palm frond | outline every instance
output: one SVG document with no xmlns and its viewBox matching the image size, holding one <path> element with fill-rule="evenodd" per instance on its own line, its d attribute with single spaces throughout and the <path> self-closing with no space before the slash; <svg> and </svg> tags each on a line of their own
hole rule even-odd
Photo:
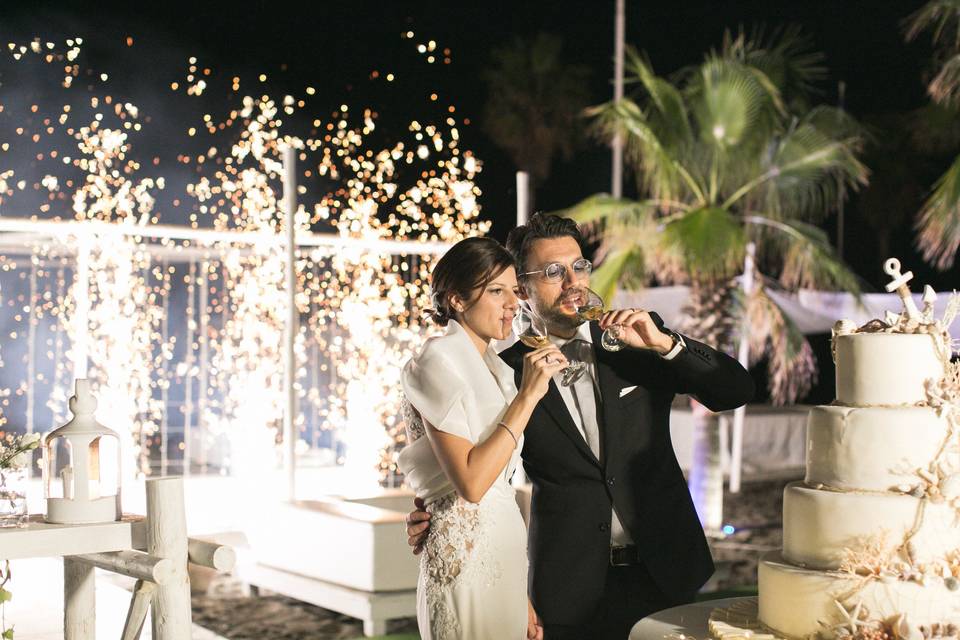
<svg viewBox="0 0 960 640">
<path fill-rule="evenodd" d="M 590 101 L 587 79 L 591 70 L 584 65 L 565 63 L 562 57 L 563 42 L 557 35 L 539 34 L 530 40 L 516 39 L 507 45 L 494 49 L 490 66 L 481 72 L 487 86 L 487 97 L 483 112 L 482 124 L 490 138 L 510 155 L 517 167 L 530 173 L 536 181 L 542 181 L 548 175 L 555 155 L 569 156 L 584 134 L 580 113 Z"/>
<path fill-rule="evenodd" d="M 866 141 L 869 137 L 866 128 L 843 109 L 829 105 L 818 105 L 806 112 L 799 121 L 802 124 L 808 124 L 812 126 L 818 131 L 830 138 L 837 140 Z M 859 145 L 856 150 L 860 150 Z"/>
<path fill-rule="evenodd" d="M 649 95 L 650 106 L 654 107 L 660 124 L 657 128 L 667 146 L 673 149 L 690 143 L 691 131 L 685 104 L 679 91 L 668 81 L 655 75 L 649 61 L 645 60 L 633 47 L 627 47 L 625 64 L 627 71 L 631 72 Z M 654 114 L 649 114 L 652 120 Z"/>
<path fill-rule="evenodd" d="M 960 156 L 958 156 L 950 167 L 938 180 L 932 193 L 925 203 L 918 216 L 916 227 L 918 234 L 916 241 L 917 246 L 926 261 L 942 271 L 953 266 L 960 243 Z"/>
<path fill-rule="evenodd" d="M 607 254 L 601 263 L 593 272 L 591 276 L 591 286 L 607 303 L 611 301 L 623 274 L 629 265 L 637 261 L 637 248 L 626 248 L 613 250 Z"/>
<path fill-rule="evenodd" d="M 794 403 L 809 391 L 817 377 L 815 360 L 812 349 L 800 330 L 761 286 L 754 290 L 746 303 L 749 331 L 751 362 L 756 361 L 765 354 L 769 359 L 769 389 L 772 403 L 780 405 Z"/>
<path fill-rule="evenodd" d="M 937 74 L 928 86 L 928 92 L 934 101 L 948 105 L 956 105 L 960 100 L 960 55 L 954 55 L 944 62 Z"/>
<path fill-rule="evenodd" d="M 767 136 L 775 123 L 776 109 L 779 99 L 776 89 L 771 83 L 762 81 L 762 73 L 732 60 L 712 57 L 701 66 L 699 75 L 688 89 L 689 97 L 693 105 L 692 111 L 699 126 L 699 136 L 704 143 L 722 150 L 746 143 L 750 140 L 761 140 Z"/>
<path fill-rule="evenodd" d="M 767 164 L 760 165 L 761 173 L 745 184 L 725 201 L 723 206 L 730 207 L 754 190 L 766 187 L 775 197 L 766 201 L 771 214 L 777 217 L 800 217 L 817 220 L 822 218 L 835 206 L 840 190 L 847 188 L 855 190 L 867 182 L 868 171 L 855 155 L 861 143 L 856 139 L 833 139 L 807 123 L 802 123 L 787 132 L 782 138 L 775 140 L 769 152 Z"/>
<path fill-rule="evenodd" d="M 762 27 L 755 27 L 748 37 L 742 30 L 734 37 L 729 31 L 725 36 L 724 55 L 733 57 L 761 71 L 788 100 L 803 99 L 817 92 L 816 85 L 827 77 L 827 71 L 824 65 L 825 55 L 812 48 L 813 40 L 804 34 L 798 24 L 766 30 Z"/>
<path fill-rule="evenodd" d="M 587 115 L 594 118 L 593 131 L 606 141 L 619 134 L 625 142 L 625 149 L 628 160 L 640 170 L 643 189 L 656 199 L 667 200 L 679 200 L 687 193 L 701 193 L 700 187 L 678 162 L 676 156 L 669 151 L 649 121 L 644 111 L 632 100 L 626 98 L 619 101 L 602 104 L 587 110 Z"/>
<path fill-rule="evenodd" d="M 836 254 L 825 231 L 813 225 L 797 220 L 776 221 L 758 216 L 751 216 L 746 219 L 750 224 L 768 228 L 782 244 L 783 263 L 779 280 L 780 285 L 791 291 L 803 289 L 835 290 L 852 292 L 859 300 L 862 290 L 859 278 Z"/>
<path fill-rule="evenodd" d="M 951 40 L 950 45 L 957 43 L 960 11 L 960 0 L 931 0 L 905 19 L 904 23 L 907 40 L 914 40 L 922 31 L 933 30 L 933 41 L 936 45 L 946 38 Z"/>
<path fill-rule="evenodd" d="M 702 281 L 713 281 L 730 277 L 738 272 L 742 264 L 745 245 L 745 233 L 741 222 L 726 210 L 714 207 L 704 207 L 692 210 L 666 225 L 662 235 L 662 242 L 682 256 L 686 268 L 692 279 Z"/>
<path fill-rule="evenodd" d="M 613 218 L 627 218 L 631 222 L 639 222 L 638 217 L 649 215 L 651 206 L 632 200 L 614 197 L 608 194 L 600 193 L 588 197 L 570 207 L 552 212 L 553 214 L 572 219 L 581 225 L 587 225 Z"/>
</svg>

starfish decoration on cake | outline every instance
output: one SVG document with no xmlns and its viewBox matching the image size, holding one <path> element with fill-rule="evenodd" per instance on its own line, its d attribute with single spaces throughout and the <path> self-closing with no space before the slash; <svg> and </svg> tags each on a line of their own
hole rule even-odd
<svg viewBox="0 0 960 640">
<path fill-rule="evenodd" d="M 856 636 L 859 629 L 867 623 L 865 619 L 868 615 L 867 610 L 863 605 L 862 601 L 858 600 L 852 608 L 848 609 L 844 604 L 837 600 L 834 601 L 837 608 L 841 613 L 842 619 L 840 623 L 834 625 L 832 629 L 834 633 L 835 637 L 850 636 Z"/>
</svg>

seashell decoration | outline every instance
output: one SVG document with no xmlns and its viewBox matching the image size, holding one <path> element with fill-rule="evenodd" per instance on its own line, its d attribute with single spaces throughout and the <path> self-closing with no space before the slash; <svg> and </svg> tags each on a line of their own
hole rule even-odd
<svg viewBox="0 0 960 640">
<path fill-rule="evenodd" d="M 857 330 L 857 325 L 852 321 L 848 319 L 841 319 L 835 323 L 832 329 L 833 336 L 854 334 Z"/>
<path fill-rule="evenodd" d="M 891 627 L 895 640 L 923 640 L 924 636 L 920 629 L 909 622 L 906 614 L 899 614 L 892 622 Z"/>
<path fill-rule="evenodd" d="M 934 290 L 930 285 L 925 285 L 922 300 L 924 304 L 922 315 L 926 322 L 933 322 L 934 318 L 934 309 L 937 298 L 936 292 Z"/>
</svg>

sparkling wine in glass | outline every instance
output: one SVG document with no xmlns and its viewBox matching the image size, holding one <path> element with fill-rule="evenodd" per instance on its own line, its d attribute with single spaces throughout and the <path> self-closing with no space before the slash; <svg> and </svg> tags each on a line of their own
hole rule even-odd
<svg viewBox="0 0 960 640">
<path fill-rule="evenodd" d="M 542 319 L 535 315 L 525 304 L 521 304 L 513 320 L 513 330 L 519 340 L 524 344 L 534 349 L 549 345 L 549 340 L 546 326 Z"/>
<path fill-rule="evenodd" d="M 525 304 L 521 304 L 513 322 L 513 329 L 519 340 L 524 344 L 534 349 L 546 346 L 550 343 L 545 322 L 538 316 Z M 581 362 L 575 362 L 561 370 L 561 385 L 568 386 L 573 383 L 585 370 L 585 364 Z"/>
<path fill-rule="evenodd" d="M 604 312 L 604 305 L 602 297 L 591 289 L 584 289 L 583 298 L 581 302 L 576 308 L 577 315 L 583 321 L 595 321 L 600 319 Z M 620 333 L 623 328 L 619 325 L 612 325 L 605 330 L 601 337 L 601 344 L 604 349 L 613 352 L 621 350 L 625 345 L 620 338 Z"/>
</svg>

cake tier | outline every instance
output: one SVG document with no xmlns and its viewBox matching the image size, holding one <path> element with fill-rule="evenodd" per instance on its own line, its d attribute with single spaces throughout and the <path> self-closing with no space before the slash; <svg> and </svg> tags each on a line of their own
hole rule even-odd
<svg viewBox="0 0 960 640">
<path fill-rule="evenodd" d="M 836 489 L 886 491 L 903 484 L 913 485 L 918 482 L 915 472 L 920 468 L 926 468 L 935 457 L 947 436 L 949 426 L 945 417 L 938 417 L 934 410 L 924 407 L 876 407 L 858 408 L 838 406 L 819 406 L 812 409 L 808 418 L 807 441 L 806 484 L 824 486 Z M 953 451 L 951 458 L 955 464 L 958 454 Z"/>
<path fill-rule="evenodd" d="M 819 569 L 837 569 L 844 560 L 846 550 L 862 550 L 869 546 L 877 556 L 901 546 L 907 535 L 919 521 L 919 528 L 911 539 L 912 565 L 945 559 L 947 553 L 960 547 L 960 528 L 955 510 L 947 503 L 934 504 L 904 494 L 826 491 L 814 489 L 798 482 L 788 484 L 784 492 L 783 517 L 783 556 L 787 561 L 801 566 Z"/>
<path fill-rule="evenodd" d="M 938 380 L 943 377 L 945 371 L 943 363 L 938 356 L 933 336 L 925 334 L 904 334 L 864 333 L 837 336 L 835 340 L 837 401 L 842 404 L 858 406 L 915 404 L 926 400 L 924 382 L 931 378 Z"/>
<path fill-rule="evenodd" d="M 759 619 L 767 626 L 787 638 L 803 638 L 841 623 L 844 617 L 835 603 L 840 602 L 850 609 L 859 602 L 866 608 L 870 620 L 884 620 L 904 613 L 912 626 L 960 622 L 960 596 L 957 591 L 950 591 L 941 579 L 930 580 L 926 585 L 905 581 L 866 580 L 858 576 L 809 570 L 787 564 L 777 552 L 764 555 L 760 562 L 758 572 L 759 594 Z"/>
</svg>

